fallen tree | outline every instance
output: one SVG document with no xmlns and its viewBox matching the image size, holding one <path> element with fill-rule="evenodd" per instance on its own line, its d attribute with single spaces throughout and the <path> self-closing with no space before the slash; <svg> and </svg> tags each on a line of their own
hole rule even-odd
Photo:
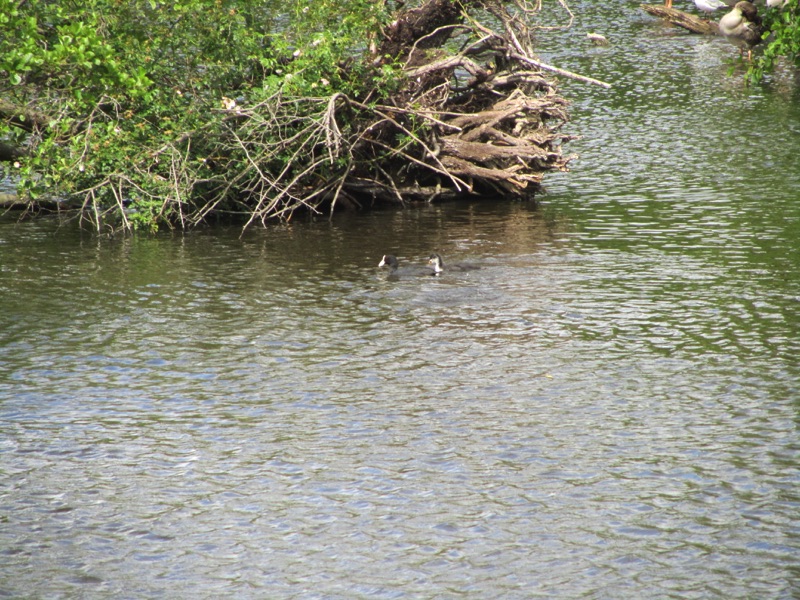
<svg viewBox="0 0 800 600">
<path fill-rule="evenodd" d="M 688 13 L 663 5 L 657 5 L 643 4 L 639 6 L 645 11 L 653 16 L 660 18 L 694 33 L 709 35 L 715 35 L 719 34 L 719 28 L 717 23 L 708 19 L 704 19 Z"/>
<path fill-rule="evenodd" d="M 356 37 L 353 21 L 339 21 L 363 44 L 357 54 L 330 30 L 300 31 L 282 47 L 272 36 L 257 63 L 245 61 L 242 71 L 208 82 L 208 66 L 195 65 L 205 79 L 194 87 L 178 84 L 164 64 L 139 72 L 139 79 L 115 75 L 128 89 L 123 93 L 98 92 L 92 102 L 66 102 L 65 107 L 82 106 L 85 112 L 60 121 L 32 102 L 0 102 L 7 127 L 27 130 L 25 155 L 14 154 L 23 165 L 22 191 L 31 207 L 43 191 L 60 193 L 93 227 L 189 227 L 219 216 L 235 216 L 250 224 L 290 218 L 298 211 L 323 212 L 343 206 L 360 207 L 377 202 L 403 203 L 486 195 L 532 199 L 548 171 L 565 170 L 570 159 L 561 148 L 571 136 L 560 131 L 567 120 L 566 103 L 546 73 L 607 85 L 539 62 L 534 56 L 532 28 L 541 4 L 428 0 L 390 16 L 377 12 Z M 34 76 L 19 84 L 34 90 Z M 37 98 L 59 96 L 52 89 Z M 94 41 L 96 46 L 109 43 L 110 37 Z M 20 120 L 22 106 L 31 116 Z M 164 15 L 150 14 L 157 24 Z"/>
</svg>

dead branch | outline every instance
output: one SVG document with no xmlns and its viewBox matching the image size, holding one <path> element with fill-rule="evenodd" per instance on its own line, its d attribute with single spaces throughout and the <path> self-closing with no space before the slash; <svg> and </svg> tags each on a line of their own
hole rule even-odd
<svg viewBox="0 0 800 600">
<path fill-rule="evenodd" d="M 530 66 L 554 73 L 568 78 L 599 86 L 607 89 L 611 88 L 611 84 L 586 76 L 578 74 L 543 63 L 521 54 L 513 53 L 512 57 Z"/>
</svg>

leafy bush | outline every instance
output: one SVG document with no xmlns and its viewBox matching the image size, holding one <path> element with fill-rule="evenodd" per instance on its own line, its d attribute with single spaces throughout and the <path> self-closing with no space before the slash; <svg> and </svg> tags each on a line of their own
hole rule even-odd
<svg viewBox="0 0 800 600">
<path fill-rule="evenodd" d="M 749 69 L 748 78 L 755 82 L 761 79 L 765 73 L 772 71 L 780 58 L 783 57 L 796 67 L 800 67 L 800 0 L 789 0 L 788 4 L 781 8 L 771 8 L 763 12 L 763 23 L 767 38 L 763 52 L 756 59 Z"/>
<path fill-rule="evenodd" d="M 532 55 L 535 19 L 542 3 L 430 0 L 390 21 L 385 2 L 324 0 L 182 0 L 178 2 L 87 0 L 79 6 L 45 0 L 0 0 L 4 26 L 21 32 L 21 42 L 0 39 L 0 134 L 27 151 L 19 159 L 19 191 L 34 206 L 53 194 L 98 228 L 149 229 L 190 226 L 217 217 L 235 217 L 249 224 L 275 218 L 290 219 L 297 209 L 311 212 L 375 202 L 429 201 L 483 194 L 530 198 L 540 191 L 544 172 L 568 169 L 561 147 L 572 137 L 559 131 L 567 120 L 566 103 L 542 72 L 546 68 L 565 76 L 605 86 L 603 82 L 539 63 Z"/>
<path fill-rule="evenodd" d="M 265 129 L 264 147 L 292 134 L 290 130 L 322 113 L 319 104 L 292 103 L 291 98 L 329 97 L 336 92 L 363 99 L 376 87 L 391 85 L 386 71 L 369 69 L 369 62 L 356 59 L 388 18 L 384 4 L 370 0 L 334 1 L 183 0 L 176 2 L 97 0 L 57 3 L 47 0 L 0 0 L 0 30 L 15 32 L 0 37 L 0 137 L 26 150 L 17 170 L 20 195 L 31 200 L 54 194 L 80 208 L 95 224 L 152 229 L 204 218 L 212 198 L 214 212 L 249 213 L 247 186 L 237 185 L 236 174 L 248 170 L 247 147 L 230 143 L 244 110 L 259 105 L 267 123 L 275 101 L 286 102 L 297 118 L 280 118 L 280 128 Z M 286 168 L 279 160 L 293 156 L 289 149 L 272 157 L 274 169 Z"/>
</svg>

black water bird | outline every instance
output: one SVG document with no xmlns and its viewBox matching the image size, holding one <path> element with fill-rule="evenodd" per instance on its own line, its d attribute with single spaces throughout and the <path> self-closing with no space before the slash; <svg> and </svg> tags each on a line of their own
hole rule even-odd
<svg viewBox="0 0 800 600">
<path fill-rule="evenodd" d="M 450 264 L 446 267 L 440 254 L 435 253 L 430 255 L 429 262 L 433 267 L 434 273 L 438 275 L 446 270 L 457 271 L 468 271 L 481 269 L 479 266 L 467 263 L 460 263 Z"/>
<path fill-rule="evenodd" d="M 397 257 L 391 254 L 383 255 L 383 256 L 377 267 L 387 267 L 389 270 L 389 277 L 412 276 L 430 276 L 435 274 L 434 270 L 428 267 L 420 266 L 400 267 Z"/>
</svg>

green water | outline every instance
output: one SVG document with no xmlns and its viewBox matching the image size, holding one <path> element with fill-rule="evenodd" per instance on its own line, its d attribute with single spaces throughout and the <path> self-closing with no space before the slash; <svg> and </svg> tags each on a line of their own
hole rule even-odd
<svg viewBox="0 0 800 600">
<path fill-rule="evenodd" d="M 726 72 L 736 51 L 722 40 L 684 35 L 662 26 L 631 3 L 601 6 L 581 1 L 571 6 L 579 18 L 567 37 L 540 36 L 545 60 L 615 84 L 611 90 L 563 84 L 572 102 L 573 172 L 548 177 L 549 194 L 537 206 L 499 201 L 342 215 L 330 222 L 279 225 L 246 233 L 225 229 L 108 240 L 48 220 L 0 225 L 0 596 L 64 598 L 402 598 L 406 597 L 791 598 L 800 593 L 798 522 L 800 371 L 800 102 L 792 74 L 784 69 L 764 85 L 748 89 Z M 376 266 L 384 252 L 396 253 L 404 264 L 423 264 L 432 251 L 480 265 L 480 270 L 433 277 L 390 278 Z M 613 45 L 597 49 L 582 39 L 589 30 L 607 34 Z"/>
</svg>

